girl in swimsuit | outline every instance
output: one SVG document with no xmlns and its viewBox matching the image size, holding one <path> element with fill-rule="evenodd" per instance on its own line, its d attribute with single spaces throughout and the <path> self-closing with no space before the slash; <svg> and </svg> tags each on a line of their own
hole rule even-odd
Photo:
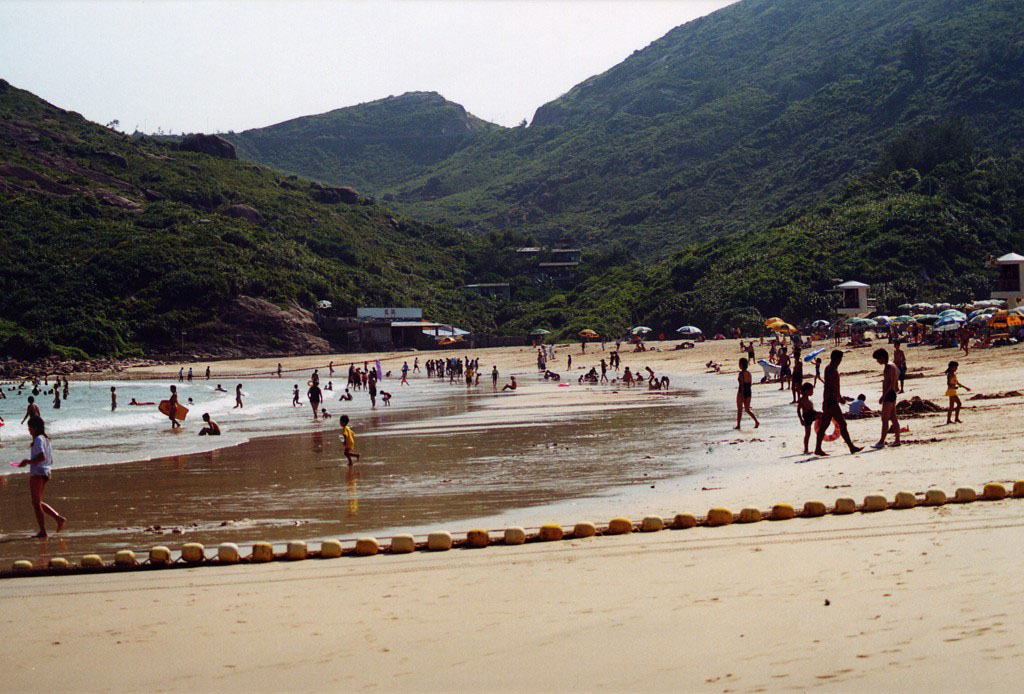
<svg viewBox="0 0 1024 694">
<path fill-rule="evenodd" d="M 951 419 L 955 410 L 955 423 L 961 423 L 960 414 L 962 403 L 958 395 L 958 388 L 964 388 L 969 391 L 969 387 L 959 383 L 956 373 L 958 366 L 958 362 L 954 361 L 950 361 L 946 370 L 947 384 L 947 389 L 945 394 L 949 399 L 949 404 L 947 412 L 947 424 L 952 424 Z"/>
<path fill-rule="evenodd" d="M 797 410 L 798 418 L 805 430 L 804 441 L 804 454 L 809 454 L 809 441 L 811 434 L 812 427 L 817 419 L 818 414 L 814 409 L 811 398 L 814 391 L 814 387 L 812 383 L 803 383 L 800 392 L 800 397 L 797 402 Z"/>
<path fill-rule="evenodd" d="M 755 423 L 754 429 L 759 428 L 759 421 L 750 408 L 752 393 L 752 378 L 748 368 L 748 362 L 746 358 L 739 359 L 738 389 L 737 396 L 737 424 L 735 430 L 741 430 L 741 419 L 744 411 L 752 418 Z"/>
</svg>

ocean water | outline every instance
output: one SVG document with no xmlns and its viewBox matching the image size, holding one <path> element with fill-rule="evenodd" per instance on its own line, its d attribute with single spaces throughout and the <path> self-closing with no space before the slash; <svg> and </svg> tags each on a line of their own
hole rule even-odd
<svg viewBox="0 0 1024 694">
<path fill-rule="evenodd" d="M 61 468 L 121 463 L 207 451 L 241 444 L 254 437 L 308 431 L 313 427 L 338 428 L 337 417 L 343 414 L 362 419 L 373 413 L 366 391 L 355 391 L 351 402 L 338 401 L 344 390 L 345 373 L 337 370 L 332 384 L 339 389 L 325 392 L 324 406 L 334 417 L 326 422 L 314 425 L 306 396 L 308 376 L 264 379 L 225 380 L 161 381 L 105 381 L 71 382 L 68 400 L 62 400 L 59 410 L 52 407 L 53 395 L 45 392 L 49 387 L 40 385 L 40 394 L 35 396 L 54 446 L 56 465 Z M 391 406 L 385 408 L 378 397 L 376 418 L 388 420 L 427 415 L 428 409 L 450 399 L 450 391 L 461 387 L 418 377 L 401 387 L 398 379 L 385 379 L 378 387 L 393 394 Z M 26 425 L 21 424 L 32 388 L 20 389 L 4 384 L 5 399 L 0 399 L 0 414 L 6 425 L 0 428 L 0 475 L 19 472 L 6 463 L 26 457 L 31 442 Z M 179 402 L 190 409 L 181 429 L 172 431 L 167 418 L 158 412 L 156 405 L 132 406 L 129 401 L 158 403 L 168 398 L 170 384 L 178 387 Z M 221 437 L 199 437 L 203 413 L 208 413 L 222 428 Z M 237 384 L 242 383 L 243 407 L 236 409 L 234 391 Z M 118 408 L 112 412 L 110 406 L 110 387 L 117 387 Z M 292 388 L 299 385 L 300 407 L 292 407 Z M 328 376 L 321 381 L 321 389 L 331 380 Z M 228 392 L 216 391 L 218 383 Z"/>
</svg>

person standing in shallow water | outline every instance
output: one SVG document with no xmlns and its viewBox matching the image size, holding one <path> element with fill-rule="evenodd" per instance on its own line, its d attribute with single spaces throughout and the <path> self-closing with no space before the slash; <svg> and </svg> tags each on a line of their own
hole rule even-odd
<svg viewBox="0 0 1024 694">
<path fill-rule="evenodd" d="M 243 408 L 242 393 L 242 385 L 240 382 L 236 387 L 236 403 L 233 409 L 236 408 Z"/>
<path fill-rule="evenodd" d="M 170 387 L 171 394 L 169 400 L 168 416 L 170 420 L 172 430 L 181 427 L 176 418 L 178 398 L 176 386 L 172 385 Z"/>
<path fill-rule="evenodd" d="M 738 389 L 737 396 L 737 421 L 736 430 L 740 430 L 743 412 L 746 412 L 753 420 L 755 429 L 759 427 L 759 421 L 751 409 L 752 389 L 752 377 L 748 369 L 748 362 L 746 358 L 739 359 Z"/>
<path fill-rule="evenodd" d="M 29 458 L 24 459 L 20 462 L 19 467 L 31 465 L 29 478 L 31 501 L 40 531 L 33 537 L 45 539 L 48 535 L 45 525 L 45 516 L 49 515 L 55 519 L 57 523 L 56 532 L 62 531 L 66 523 L 67 519 L 58 513 L 54 508 L 43 502 L 43 496 L 45 487 L 51 476 L 52 458 L 52 450 L 50 441 L 45 431 L 45 422 L 41 417 L 33 416 L 28 420 L 28 428 L 33 440 Z"/>
</svg>

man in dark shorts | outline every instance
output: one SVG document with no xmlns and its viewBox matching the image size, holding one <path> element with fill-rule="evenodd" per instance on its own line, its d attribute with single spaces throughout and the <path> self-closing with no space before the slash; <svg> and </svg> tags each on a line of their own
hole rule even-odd
<svg viewBox="0 0 1024 694">
<path fill-rule="evenodd" d="M 894 343 L 893 363 L 897 369 L 898 373 L 899 388 L 898 393 L 904 393 L 904 382 L 907 369 L 906 356 L 901 347 L 901 341 L 897 339 Z"/>
<path fill-rule="evenodd" d="M 802 386 L 804 381 L 803 370 L 803 363 L 801 359 L 801 353 L 799 347 L 794 346 L 792 377 L 791 381 L 792 397 L 791 403 L 795 404 L 800 396 Z"/>
<path fill-rule="evenodd" d="M 897 367 L 889 361 L 889 356 L 885 349 L 877 349 L 872 356 L 883 368 L 882 396 L 879 401 L 881 408 L 882 427 L 879 441 L 872 447 L 876 449 L 884 448 L 888 432 L 892 429 L 895 434 L 895 440 L 892 446 L 900 446 L 900 428 L 896 412 L 897 388 L 899 376 Z"/>
<path fill-rule="evenodd" d="M 840 404 L 843 399 L 841 392 L 839 368 L 843 358 L 843 352 L 839 350 L 832 350 L 830 357 L 830 363 L 825 369 L 823 404 L 821 416 L 821 425 L 817 433 L 815 455 L 822 456 L 829 455 L 823 451 L 822 444 L 827 428 L 833 420 L 838 424 L 842 438 L 849 448 L 851 454 L 859 452 L 864 448 L 854 446 L 850 438 L 846 421 Z"/>
<path fill-rule="evenodd" d="M 178 401 L 176 386 L 172 385 L 170 387 L 170 396 L 169 400 L 168 415 L 171 425 L 172 430 L 175 429 L 182 427 L 181 426 L 176 417 Z"/>
<path fill-rule="evenodd" d="M 778 358 L 781 367 L 780 372 L 780 390 L 784 390 L 791 381 L 792 373 L 790 365 L 790 358 L 787 352 L 787 347 L 781 346 Z"/>
</svg>

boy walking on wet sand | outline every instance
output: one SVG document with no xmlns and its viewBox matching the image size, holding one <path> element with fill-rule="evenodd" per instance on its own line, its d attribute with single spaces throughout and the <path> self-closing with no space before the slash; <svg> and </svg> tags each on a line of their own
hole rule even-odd
<svg viewBox="0 0 1024 694">
<path fill-rule="evenodd" d="M 346 415 L 342 415 L 339 420 L 339 424 L 342 429 L 341 437 L 343 442 L 344 452 L 350 466 L 353 464 L 353 457 L 359 461 L 360 455 L 355 450 L 354 434 L 352 430 L 349 426 L 349 417 Z"/>
</svg>

